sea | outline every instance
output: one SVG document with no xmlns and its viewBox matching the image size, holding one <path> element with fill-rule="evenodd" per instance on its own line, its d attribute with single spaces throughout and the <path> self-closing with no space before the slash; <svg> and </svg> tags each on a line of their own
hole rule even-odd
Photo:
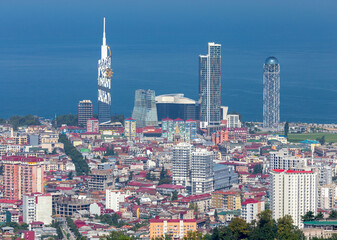
<svg viewBox="0 0 337 240">
<path fill-rule="evenodd" d="M 187 98 L 198 99 L 199 75 L 199 55 L 207 53 L 207 42 L 214 42 L 222 44 L 222 105 L 229 107 L 229 112 L 240 112 L 244 121 L 262 121 L 262 77 L 263 63 L 268 56 L 276 56 L 280 63 L 281 75 L 281 121 L 317 123 L 337 123 L 337 0 L 310 1 L 230 0 L 172 0 L 168 1 L 152 0 L 70 0 L 48 1 L 43 0 L 27 1 L 0 1 L 0 118 L 7 118 L 13 115 L 21 115 L 32 114 L 48 118 L 58 115 L 77 112 L 77 105 L 80 100 L 87 99 L 92 100 L 97 113 L 97 62 L 100 57 L 100 47 L 102 43 L 103 17 L 106 17 L 106 29 L 107 41 L 112 53 L 112 67 L 114 74 L 112 80 L 112 114 L 117 113 L 123 114 L 127 117 L 131 116 L 134 103 L 134 94 L 136 89 L 154 89 L 157 95 L 173 93 L 184 93 Z"/>
</svg>

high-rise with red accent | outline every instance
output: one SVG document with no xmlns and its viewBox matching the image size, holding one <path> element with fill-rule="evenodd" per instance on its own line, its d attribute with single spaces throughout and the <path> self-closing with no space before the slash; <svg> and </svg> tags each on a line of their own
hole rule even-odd
<svg viewBox="0 0 337 240">
<path fill-rule="evenodd" d="M 5 199 L 10 199 L 21 200 L 23 194 L 29 194 L 37 192 L 43 192 L 44 172 L 45 167 L 43 158 L 32 157 L 16 156 L 2 156 L 3 170 L 4 196 Z"/>
</svg>

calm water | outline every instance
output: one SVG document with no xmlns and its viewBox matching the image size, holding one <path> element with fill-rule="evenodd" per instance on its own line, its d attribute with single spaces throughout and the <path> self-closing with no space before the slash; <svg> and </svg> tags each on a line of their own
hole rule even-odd
<svg viewBox="0 0 337 240">
<path fill-rule="evenodd" d="M 55 2 L 38 0 L 36 1 L 0 1 L 0 117 L 8 117 L 15 114 L 36 114 L 40 116 L 51 117 L 55 114 L 76 113 L 78 100 L 91 99 L 96 107 L 97 81 L 97 61 L 99 57 L 102 34 L 102 17 L 107 17 L 107 39 L 112 51 L 112 62 L 114 73 L 112 95 L 112 112 L 130 116 L 133 107 L 134 91 L 139 88 L 154 89 L 157 94 L 174 93 L 184 93 L 188 97 L 197 99 L 198 89 L 198 54 L 207 54 L 207 42 L 212 41 L 222 44 L 222 105 L 228 105 L 231 111 L 240 112 L 245 120 L 262 120 L 262 66 L 266 57 L 273 55 L 279 59 L 281 66 L 281 120 L 313 122 L 337 122 L 337 16 L 334 12 L 337 8 L 337 0 L 315 1 L 271 1 L 267 0 L 217 1 L 160 1 L 154 0 L 146 1 L 101 1 L 99 6 L 92 4 L 97 1 L 62 0 Z"/>
</svg>

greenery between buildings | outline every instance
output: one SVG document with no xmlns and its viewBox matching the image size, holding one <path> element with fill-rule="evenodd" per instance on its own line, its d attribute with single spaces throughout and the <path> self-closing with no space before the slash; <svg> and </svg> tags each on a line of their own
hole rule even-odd
<svg viewBox="0 0 337 240">
<path fill-rule="evenodd" d="M 337 134 L 331 133 L 303 133 L 299 134 L 288 134 L 288 141 L 291 142 L 297 143 L 301 141 L 307 140 L 315 140 L 322 141 L 329 143 L 333 143 L 337 142 Z M 324 135 L 324 139 L 323 137 Z"/>
<path fill-rule="evenodd" d="M 121 217 L 117 214 L 115 213 L 113 214 L 106 214 L 98 216 L 95 217 L 95 218 L 100 220 L 103 223 L 105 223 L 109 225 L 109 226 L 113 226 L 119 228 L 125 225 L 126 223 L 119 218 Z"/>
<path fill-rule="evenodd" d="M 69 217 L 66 217 L 67 224 L 69 228 L 74 234 L 76 238 L 81 238 L 82 236 L 79 231 L 76 225 L 73 220 Z"/>
<path fill-rule="evenodd" d="M 61 115 L 56 117 L 57 123 L 57 127 L 61 127 L 64 123 L 65 124 L 68 126 L 77 126 L 78 122 L 78 119 L 76 114 L 64 114 L 66 115 Z M 54 118 L 54 122 L 55 124 L 55 120 Z"/>
<path fill-rule="evenodd" d="M 73 163 L 74 163 L 77 175 L 88 175 L 89 171 L 89 167 L 85 160 L 84 160 L 82 155 L 71 143 L 68 139 L 65 134 L 60 134 L 59 137 L 59 142 L 60 142 L 64 144 L 64 148 L 66 155 L 67 155 L 71 158 Z"/>
</svg>

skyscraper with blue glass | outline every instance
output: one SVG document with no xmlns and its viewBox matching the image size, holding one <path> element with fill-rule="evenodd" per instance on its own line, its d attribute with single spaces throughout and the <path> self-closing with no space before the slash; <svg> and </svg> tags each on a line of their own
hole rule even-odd
<svg viewBox="0 0 337 240">
<path fill-rule="evenodd" d="M 200 67 L 199 71 L 200 75 L 199 87 L 200 109 L 200 117 L 201 127 L 204 128 L 208 126 L 220 125 L 220 120 L 221 111 L 220 113 L 221 103 L 221 45 L 213 42 L 208 43 L 208 55 L 199 55 L 200 61 Z"/>
<path fill-rule="evenodd" d="M 132 116 L 132 118 L 136 120 L 136 124 L 138 128 L 142 128 L 146 126 L 158 126 L 157 111 L 155 99 L 155 91 L 151 90 L 147 90 L 139 89 L 135 91 L 135 102 L 133 111 Z"/>
<path fill-rule="evenodd" d="M 105 19 L 104 17 L 103 36 L 103 42 L 101 48 L 101 58 L 98 62 L 98 118 L 100 123 L 107 122 L 111 120 L 111 113 L 110 115 L 111 107 L 111 78 L 113 73 L 111 69 L 111 52 L 109 47 L 106 43 L 105 24 Z"/>
</svg>

